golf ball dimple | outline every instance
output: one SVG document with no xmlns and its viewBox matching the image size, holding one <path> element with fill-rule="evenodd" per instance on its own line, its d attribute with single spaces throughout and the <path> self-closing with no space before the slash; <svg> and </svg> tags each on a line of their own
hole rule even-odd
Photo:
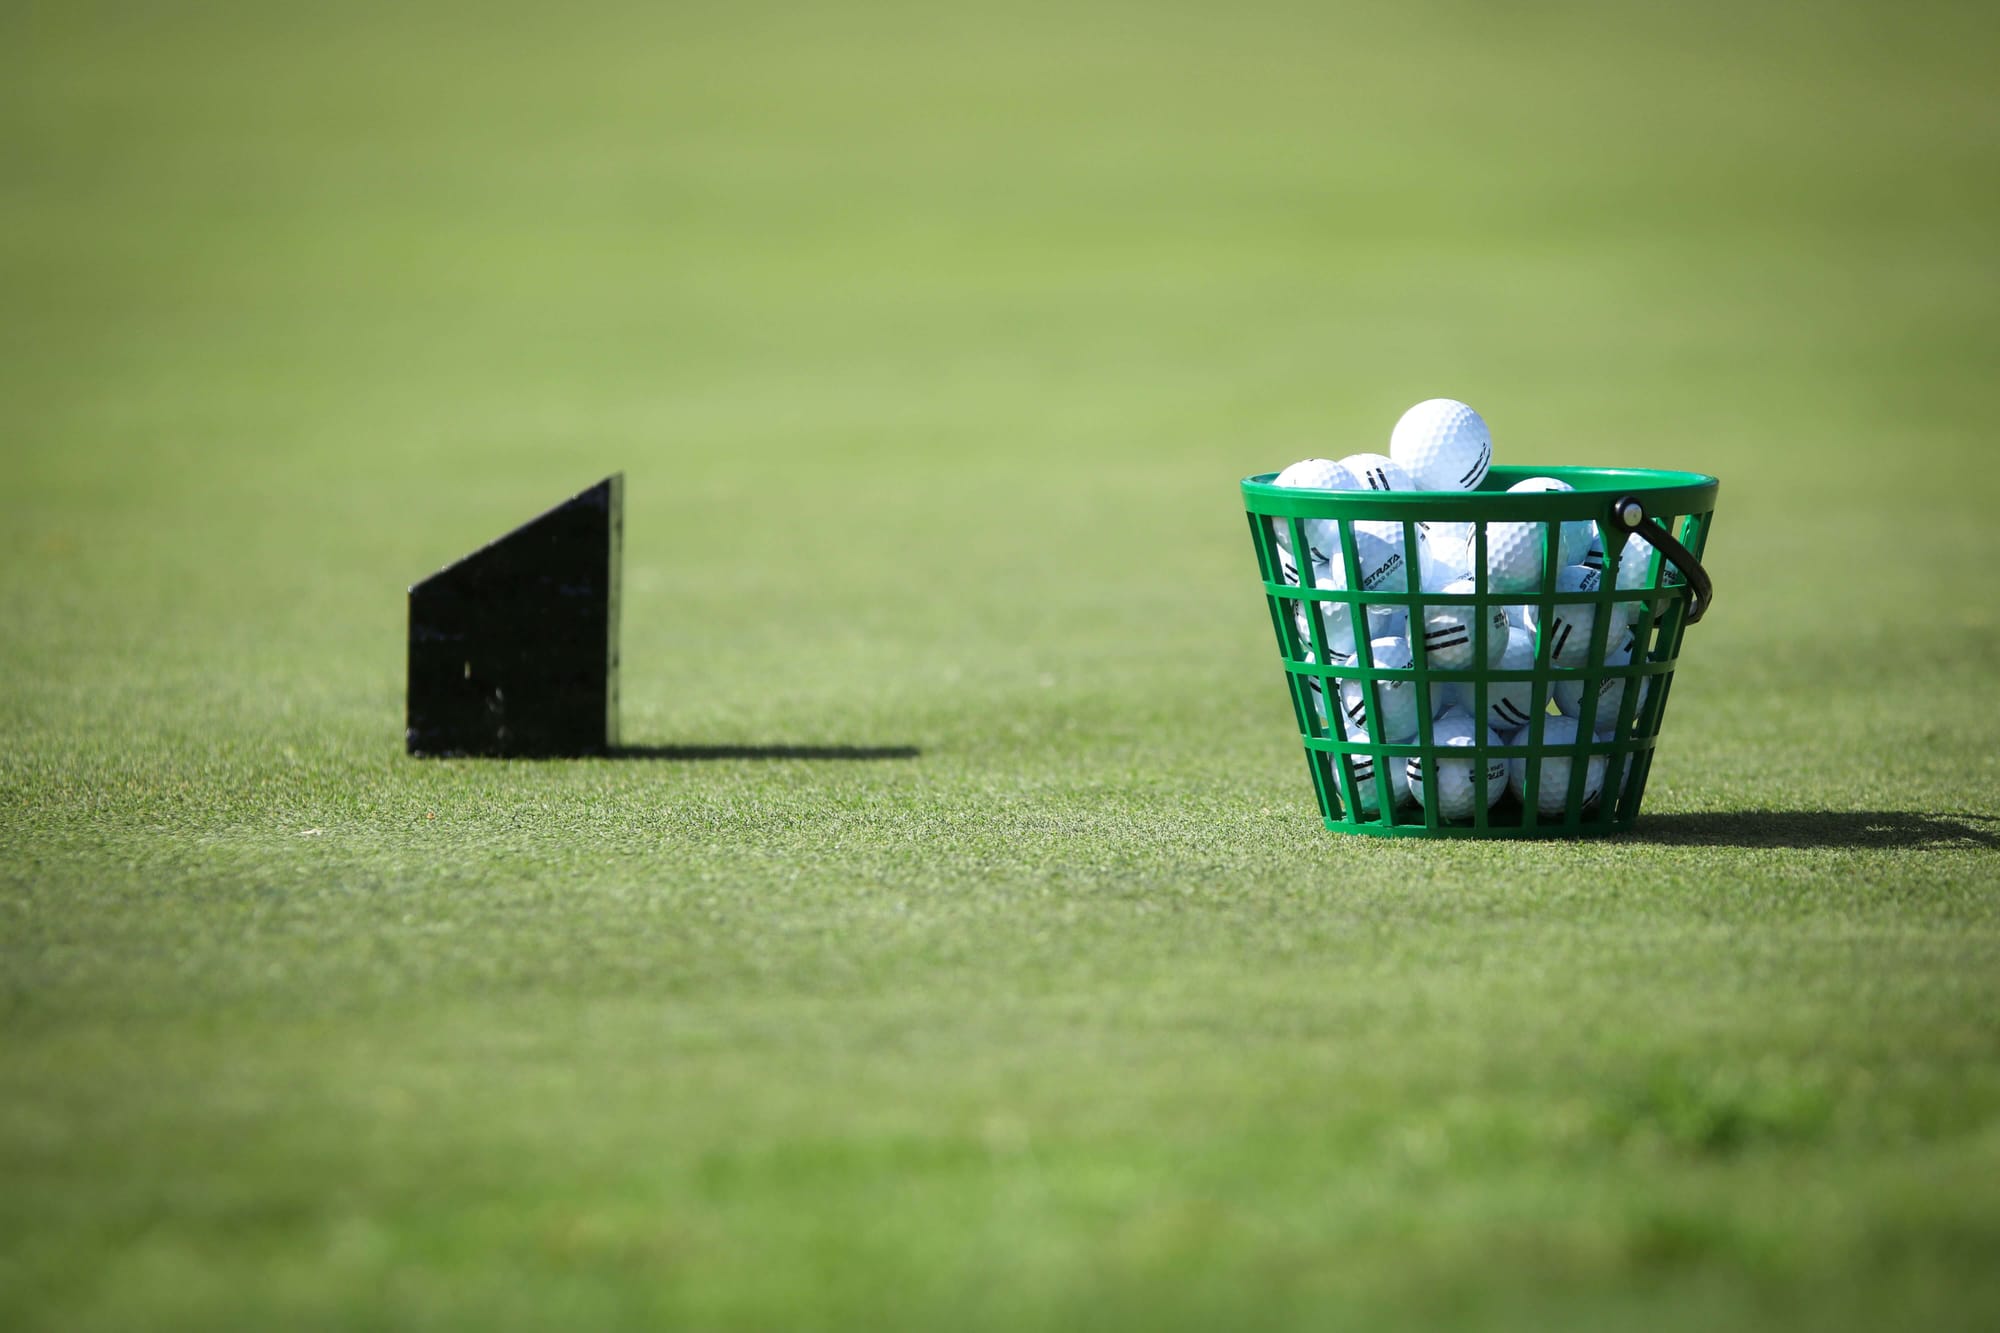
<svg viewBox="0 0 2000 1333">
<path fill-rule="evenodd" d="M 1422 401 L 1405 412 L 1392 429 L 1389 454 L 1415 482 L 1417 488 L 1430 491 L 1468 491 L 1476 489 L 1485 478 L 1492 455 L 1491 433 L 1479 414 L 1463 402 L 1441 398 Z"/>
<path fill-rule="evenodd" d="M 1424 539 L 1426 580 L 1432 577 L 1431 571 L 1436 570 L 1437 582 L 1435 588 L 1427 581 L 1426 590 L 1440 590 L 1444 584 L 1469 575 L 1472 569 L 1470 542 L 1474 524 L 1470 522 L 1421 522 L 1416 525 Z"/>
<path fill-rule="evenodd" d="M 1545 533 L 1543 524 L 1530 522 L 1493 522 L 1486 525 L 1486 567 L 1488 592 L 1515 595 L 1539 591 L 1544 565 Z M 1476 541 L 1470 548 L 1469 559 L 1477 561 Z"/>
<path fill-rule="evenodd" d="M 1273 478 L 1272 485 L 1289 488 L 1331 490 L 1352 490 L 1358 487 L 1351 473 L 1340 462 L 1319 458 L 1310 458 L 1293 463 L 1282 470 Z"/>
</svg>

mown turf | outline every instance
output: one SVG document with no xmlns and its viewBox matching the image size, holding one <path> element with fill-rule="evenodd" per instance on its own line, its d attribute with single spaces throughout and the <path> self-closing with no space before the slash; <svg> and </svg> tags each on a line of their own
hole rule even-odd
<svg viewBox="0 0 2000 1333">
<path fill-rule="evenodd" d="M 0 18 L 0 1322 L 13 1328 L 414 1326 L 1688 1328 L 1990 1328 L 2000 1316 L 2000 638 L 1990 384 L 1999 351 L 2000 113 L 1989 6 L 1648 6 L 595 8 L 379 7 L 10 7 Z M 1444 392 L 1485 409 L 1506 462 L 1661 464 L 1720 474 L 1714 615 L 1690 633 L 1641 832 L 1595 846 L 1352 845 L 1318 828 L 1233 487 L 1243 473 L 1379 445 L 1403 405 Z M 403 584 L 614 467 L 629 474 L 625 735 L 640 746 L 914 746 L 916 758 L 420 763 L 400 755 Z"/>
</svg>

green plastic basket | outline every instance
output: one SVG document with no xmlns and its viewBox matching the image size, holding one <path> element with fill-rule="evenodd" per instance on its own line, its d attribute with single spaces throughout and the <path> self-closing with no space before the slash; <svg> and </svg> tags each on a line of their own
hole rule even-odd
<svg viewBox="0 0 2000 1333">
<path fill-rule="evenodd" d="M 1266 473 L 1241 482 L 1265 591 L 1321 814 L 1329 830 L 1392 837 L 1574 837 L 1628 830 L 1638 816 L 1685 629 L 1705 612 L 1712 588 L 1701 562 L 1719 483 L 1712 476 L 1672 471 L 1494 466 L 1478 491 L 1459 493 L 1302 490 L 1276 487 Z M 1420 532 L 1442 532 L 1445 524 L 1470 525 L 1474 588 L 1454 593 L 1421 591 Z M 1511 593 L 1489 589 L 1488 541 L 1495 532 L 1517 541 L 1524 533 L 1500 524 L 1539 524 L 1525 534 L 1541 543 L 1540 587 Z M 1526 683 L 1525 721 L 1496 745 L 1484 725 L 1474 726 L 1470 745 L 1442 748 L 1434 741 L 1433 687 L 1449 688 L 1474 719 L 1491 723 L 1495 706 L 1512 718 Z M 1557 590 L 1564 525 L 1594 522 L 1601 545 L 1601 584 L 1593 591 Z M 1442 613 L 1469 605 L 1472 666 L 1433 665 L 1423 644 L 1426 608 Z M 1401 530 L 1369 528 L 1371 539 L 1400 540 L 1406 590 L 1362 587 L 1356 524 L 1397 523 Z M 1497 613 L 1505 607 L 1551 631 L 1534 634 L 1533 664 L 1486 667 Z M 1371 650 L 1370 607 L 1378 624 L 1406 613 L 1413 660 L 1407 665 L 1377 663 Z M 1315 576 L 1313 560 L 1294 562 L 1277 541 L 1283 531 L 1291 551 L 1308 552 L 1308 521 L 1322 540 L 1337 530 L 1341 576 Z M 1384 734 L 1390 696 L 1414 687 L 1415 734 L 1396 739 Z M 1470 777 L 1470 811 L 1461 819 L 1440 813 L 1441 763 L 1455 785 Z M 1572 639 L 1556 647 L 1560 622 L 1578 623 L 1589 606 L 1588 655 L 1575 662 Z M 1533 477 L 1556 477 L 1574 490 L 1509 494 L 1507 487 Z M 1345 617 L 1354 652 L 1344 655 L 1329 644 L 1330 617 Z M 1574 740 L 1559 742 L 1549 720 L 1573 707 Z M 1514 775 L 1535 801 L 1491 790 Z M 1397 799 L 1403 775 L 1422 799 Z M 1645 561 L 1643 579 L 1624 568 L 1627 560 Z M 1634 533 L 1646 538 L 1652 550 L 1626 546 Z"/>
</svg>

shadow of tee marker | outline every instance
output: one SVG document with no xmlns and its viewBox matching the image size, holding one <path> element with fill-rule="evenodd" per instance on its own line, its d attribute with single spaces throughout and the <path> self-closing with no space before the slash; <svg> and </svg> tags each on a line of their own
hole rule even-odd
<svg viewBox="0 0 2000 1333">
<path fill-rule="evenodd" d="M 689 745 L 616 746 L 599 757 L 617 760 L 648 760 L 666 762 L 687 762 L 728 760 L 865 761 L 910 760 L 921 757 L 921 749 L 912 745 L 871 746 L 770 744 L 766 745 L 736 744 Z"/>
</svg>

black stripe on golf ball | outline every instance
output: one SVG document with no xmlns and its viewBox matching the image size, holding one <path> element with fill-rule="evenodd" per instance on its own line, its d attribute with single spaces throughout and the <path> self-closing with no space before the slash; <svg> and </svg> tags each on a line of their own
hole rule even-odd
<svg viewBox="0 0 2000 1333">
<path fill-rule="evenodd" d="M 1486 469 L 1490 460 L 1491 452 L 1491 445 L 1482 446 L 1479 458 L 1459 479 L 1460 488 L 1469 488 Z"/>
<path fill-rule="evenodd" d="M 1559 659 L 1563 656 L 1567 641 L 1570 636 L 1572 625 L 1568 620 L 1559 620 L 1556 624 L 1557 631 L 1553 643 L 1551 655 L 1551 660 Z"/>
<path fill-rule="evenodd" d="M 1518 725 L 1526 723 L 1529 719 L 1529 714 L 1510 699 L 1502 698 L 1492 703 L 1492 711 L 1505 720 Z"/>
</svg>

